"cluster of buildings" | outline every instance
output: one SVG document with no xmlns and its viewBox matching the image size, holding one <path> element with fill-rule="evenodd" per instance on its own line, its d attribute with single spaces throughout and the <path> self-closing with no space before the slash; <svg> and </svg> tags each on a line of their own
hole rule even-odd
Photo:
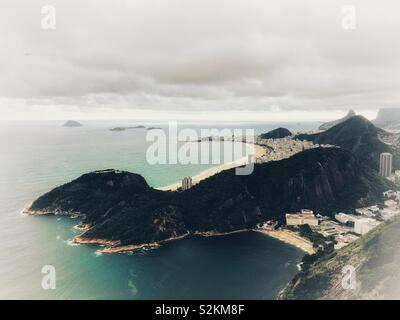
<svg viewBox="0 0 400 320">
<path fill-rule="evenodd" d="M 325 145 L 315 144 L 310 141 L 305 141 L 294 139 L 290 137 L 278 139 L 258 139 L 257 142 L 258 144 L 268 148 L 271 151 L 262 157 L 257 159 L 257 162 L 262 163 L 262 162 L 277 161 L 288 158 L 296 154 L 305 150 L 310 149 L 322 147 L 335 147 L 331 145 Z"/>
<path fill-rule="evenodd" d="M 363 235 L 367 233 L 379 225 L 383 222 L 392 218 L 396 215 L 400 213 L 400 192 L 396 191 L 390 190 L 384 193 L 385 201 L 383 207 L 375 206 L 377 205 L 363 208 L 356 209 L 354 214 L 339 213 L 335 215 L 335 219 L 343 226 L 348 227 L 354 234 Z"/>
<path fill-rule="evenodd" d="M 332 242 L 334 238 L 335 249 L 339 249 L 358 239 L 361 236 L 367 233 L 377 227 L 383 222 L 392 218 L 396 215 L 400 213 L 400 191 L 389 190 L 383 194 L 385 198 L 384 206 L 373 206 L 356 209 L 353 214 L 341 213 L 336 214 L 334 219 L 316 214 L 312 210 L 304 209 L 296 213 L 286 213 L 286 226 L 294 226 L 309 225 L 313 231 L 322 234 L 325 238 L 330 237 Z M 263 227 L 267 228 L 267 224 Z"/>
<path fill-rule="evenodd" d="M 351 228 L 354 233 L 361 235 L 363 235 L 367 233 L 379 225 L 382 222 L 368 216 L 360 215 L 356 215 L 341 213 L 335 215 L 335 219 L 341 223 L 346 225 Z"/>
<path fill-rule="evenodd" d="M 267 221 L 260 225 L 261 230 L 262 229 L 272 231 L 270 230 L 275 230 L 278 224 L 278 222 L 274 220 L 270 220 L 268 221 Z"/>
<path fill-rule="evenodd" d="M 400 213 L 400 191 L 389 190 L 383 193 L 385 199 L 383 207 L 378 205 L 362 208 L 355 209 L 354 214 L 340 213 L 336 214 L 334 219 L 314 214 L 313 210 L 303 209 L 299 212 L 293 213 L 287 213 L 285 216 L 287 226 L 294 226 L 309 225 L 313 231 L 321 234 L 330 241 L 333 241 L 335 249 L 339 249 L 349 244 L 378 226 L 383 222 L 392 218 Z M 303 150 L 318 147 L 333 147 L 327 146 L 314 145 L 310 142 L 293 140 L 289 138 L 283 139 L 273 139 L 263 140 L 262 143 L 274 149 L 268 156 L 268 161 L 283 159 Z M 379 171 L 380 175 L 391 180 L 400 186 L 400 171 L 393 172 L 393 156 L 389 153 L 382 153 L 380 156 L 380 166 Z M 265 229 L 270 230 L 277 225 L 269 221 L 260 226 Z"/>
<path fill-rule="evenodd" d="M 233 135 L 225 137 L 221 136 L 214 136 L 204 137 L 198 141 L 224 141 L 257 143 L 257 144 L 266 148 L 270 151 L 266 153 L 266 154 L 256 159 L 256 163 L 262 163 L 272 161 L 277 161 L 288 158 L 296 154 L 305 150 L 322 147 L 326 148 L 336 147 L 332 145 L 316 144 L 310 141 L 306 141 L 299 140 L 289 136 L 284 138 L 276 139 L 261 139 L 260 136 L 254 137 L 255 136 Z"/>
</svg>

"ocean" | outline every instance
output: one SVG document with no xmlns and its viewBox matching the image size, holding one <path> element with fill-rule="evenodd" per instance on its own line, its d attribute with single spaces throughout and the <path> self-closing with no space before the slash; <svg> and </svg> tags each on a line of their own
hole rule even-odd
<svg viewBox="0 0 400 320">
<path fill-rule="evenodd" d="M 126 254 L 98 255 L 96 246 L 72 246 L 70 240 L 81 232 L 73 228 L 80 221 L 65 217 L 23 215 L 21 211 L 39 196 L 57 186 L 70 181 L 89 171 L 113 168 L 141 174 L 152 187 L 159 187 L 179 181 L 184 176 L 193 176 L 214 165 L 150 165 L 146 160 L 146 150 L 149 144 L 145 139 L 146 129 L 135 129 L 118 132 L 110 131 L 113 127 L 138 124 L 120 121 L 106 122 L 86 121 L 83 127 L 65 129 L 60 121 L 42 122 L 0 122 L 0 299 L 274 299 L 297 272 L 297 265 L 304 254 L 296 248 L 264 235 L 253 232 L 241 233 L 209 238 L 193 237 L 169 243 L 157 249 Z M 294 131 L 316 128 L 316 123 L 298 124 L 279 124 L 266 123 L 222 126 L 229 128 L 253 128 L 258 134 L 283 125 Z M 56 289 L 42 289 L 42 268 L 47 265 L 55 266 L 56 274 Z M 187 124 L 197 130 L 203 126 Z"/>
</svg>

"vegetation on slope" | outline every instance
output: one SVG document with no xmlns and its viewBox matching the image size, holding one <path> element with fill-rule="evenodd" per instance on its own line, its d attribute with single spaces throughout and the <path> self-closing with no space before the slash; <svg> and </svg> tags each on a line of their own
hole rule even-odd
<svg viewBox="0 0 400 320">
<path fill-rule="evenodd" d="M 280 299 L 400 299 L 400 272 L 398 268 L 400 264 L 400 216 L 381 225 L 351 244 L 341 249 L 319 258 L 316 262 L 309 265 L 305 264 L 303 269 L 291 282 L 281 295 Z M 345 266 L 351 266 L 355 268 L 356 289 L 347 289 L 341 285 L 344 275 L 342 271 Z"/>
<path fill-rule="evenodd" d="M 379 157 L 382 152 L 393 152 L 393 150 L 387 145 L 379 140 L 378 135 L 382 130 L 382 129 L 377 128 L 368 120 L 361 116 L 355 116 L 341 123 L 326 131 L 315 134 L 302 134 L 295 137 L 299 139 L 311 141 L 320 144 L 327 144 L 339 146 L 344 149 L 348 150 L 361 161 L 368 165 L 373 169 L 377 171 L 379 168 Z M 399 168 L 400 160 L 396 155 L 394 163 L 395 168 Z"/>
<path fill-rule="evenodd" d="M 318 148 L 300 153 L 286 160 L 255 165 L 254 172 L 247 176 L 235 176 L 235 170 L 228 170 L 203 181 L 186 192 L 164 192 L 150 188 L 142 177 L 132 173 L 109 170 L 87 174 L 42 196 L 32 204 L 31 211 L 78 213 L 84 217 L 84 222 L 93 226 L 83 236 L 90 239 L 118 240 L 123 244 L 137 244 L 153 242 L 181 235 L 187 232 L 203 231 L 212 231 L 225 232 L 254 227 L 258 223 L 271 218 L 283 220 L 285 212 L 308 208 L 327 214 L 351 207 L 373 203 L 380 200 L 382 192 L 388 188 L 388 183 L 367 167 L 361 164 L 348 152 L 335 148 L 326 149 Z"/>
</svg>

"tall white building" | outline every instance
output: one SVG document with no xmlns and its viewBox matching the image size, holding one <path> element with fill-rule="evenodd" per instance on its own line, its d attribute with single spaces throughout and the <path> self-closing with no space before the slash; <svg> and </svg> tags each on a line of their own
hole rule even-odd
<svg viewBox="0 0 400 320">
<path fill-rule="evenodd" d="M 392 162 L 393 158 L 392 154 L 388 153 L 382 153 L 380 156 L 380 172 L 381 176 L 386 177 L 390 177 L 392 173 Z"/>
<path fill-rule="evenodd" d="M 182 190 L 187 190 L 191 188 L 192 186 L 192 178 L 190 177 L 184 177 L 182 181 Z"/>
</svg>

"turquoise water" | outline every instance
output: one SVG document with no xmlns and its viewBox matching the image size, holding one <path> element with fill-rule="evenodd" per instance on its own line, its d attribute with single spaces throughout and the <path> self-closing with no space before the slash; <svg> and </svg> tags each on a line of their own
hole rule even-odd
<svg viewBox="0 0 400 320">
<path fill-rule="evenodd" d="M 96 255 L 97 246 L 70 246 L 68 241 L 80 232 L 72 228 L 80 221 L 68 218 L 50 217 L 34 217 L 22 215 L 20 211 L 41 194 L 84 173 L 95 170 L 110 168 L 132 171 L 143 175 L 151 186 L 157 187 L 178 181 L 184 176 L 197 174 L 212 165 L 149 165 L 145 158 L 145 151 L 148 145 L 145 140 L 146 130 L 129 130 L 122 132 L 112 132 L 107 130 L 122 123 L 90 122 L 79 128 L 62 128 L 58 122 L 32 123 L 21 123 L 1 123 L 0 136 L 0 298 L 7 299 L 207 299 L 219 298 L 246 299 L 273 299 L 297 271 L 296 265 L 304 254 L 297 249 L 260 234 L 248 233 L 209 238 L 191 238 L 171 243 L 158 249 L 130 254 Z M 55 290 L 44 290 L 41 286 L 41 268 L 45 265 L 52 265 L 56 268 L 57 280 Z M 277 126 L 270 124 L 251 125 L 258 132 L 266 131 Z M 301 128 L 296 124 L 289 129 Z M 307 124 L 310 129 L 314 124 Z"/>
</svg>

